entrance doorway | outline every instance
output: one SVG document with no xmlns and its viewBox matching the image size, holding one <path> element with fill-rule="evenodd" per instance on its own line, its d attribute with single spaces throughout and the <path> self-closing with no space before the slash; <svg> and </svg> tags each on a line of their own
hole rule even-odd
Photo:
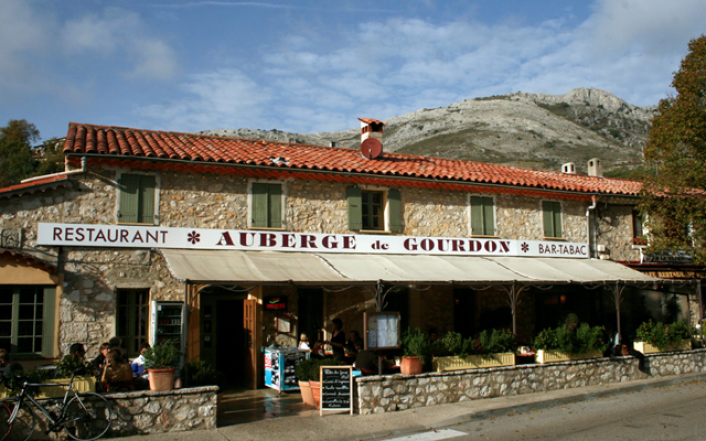
<svg viewBox="0 0 706 441">
<path fill-rule="evenodd" d="M 257 329 L 256 310 L 257 300 L 247 300 L 246 291 L 230 290 L 218 287 L 210 287 L 200 291 L 200 358 L 212 364 L 218 371 L 224 375 L 224 381 L 231 387 L 256 387 L 257 383 L 255 361 L 255 353 L 253 333 Z"/>
</svg>

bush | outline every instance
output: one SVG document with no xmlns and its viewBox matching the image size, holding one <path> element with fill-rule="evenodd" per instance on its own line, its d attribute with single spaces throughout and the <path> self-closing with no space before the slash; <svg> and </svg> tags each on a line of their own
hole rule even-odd
<svg viewBox="0 0 706 441">
<path fill-rule="evenodd" d="M 306 360 L 301 360 L 295 367 L 295 374 L 298 380 L 304 382 L 310 380 L 311 376 L 310 371 L 316 360 L 314 359 L 310 359 Z"/>
<path fill-rule="evenodd" d="M 56 370 L 57 370 L 61 378 L 66 378 L 70 377 L 76 369 L 81 368 L 85 368 L 88 364 L 84 358 L 78 357 L 74 355 L 66 355 L 60 360 L 55 363 Z"/>
<path fill-rule="evenodd" d="M 341 361 L 330 358 L 326 358 L 324 359 L 316 359 L 311 365 L 309 371 L 310 381 L 320 381 L 320 366 L 341 366 L 345 364 Z"/>
<path fill-rule="evenodd" d="M 216 370 L 214 366 L 207 361 L 203 360 L 197 360 L 189 363 L 184 366 L 181 377 L 185 379 L 185 384 L 190 387 L 213 385 L 220 385 L 223 381 L 224 375 Z"/>
<path fill-rule="evenodd" d="M 461 334 L 456 332 L 449 332 L 436 342 L 435 346 L 441 349 L 445 352 L 452 355 L 462 357 L 467 356 L 472 345 L 472 341 L 469 339 L 464 340 Z"/>
<path fill-rule="evenodd" d="M 179 365 L 182 354 L 178 349 L 179 341 L 176 339 L 170 339 L 157 343 L 154 347 L 147 349 L 143 355 L 144 361 L 143 366 L 147 369 L 158 369 L 175 368 Z"/>
<path fill-rule="evenodd" d="M 490 333 L 486 330 L 481 332 L 478 339 L 479 345 L 478 347 L 474 348 L 473 352 L 480 355 L 487 355 L 515 351 L 516 339 L 514 334 L 508 330 L 499 330 L 493 329 Z"/>
<path fill-rule="evenodd" d="M 567 354 L 582 354 L 594 350 L 604 352 L 608 346 L 605 329 L 601 326 L 590 327 L 587 323 L 582 323 L 576 328 L 572 322 L 571 326 L 562 325 L 554 329 L 551 328 L 540 331 L 534 340 L 534 348 L 538 350 L 551 350 L 561 352 Z"/>
<path fill-rule="evenodd" d="M 656 322 L 650 321 L 642 323 L 636 332 L 637 337 L 642 341 L 653 345 L 663 351 L 668 345 L 678 343 L 686 339 L 690 339 L 694 330 L 688 325 L 686 321 L 681 321 L 666 325 L 661 322 Z"/>
<path fill-rule="evenodd" d="M 423 332 L 418 328 L 410 328 L 404 332 L 402 337 L 403 355 L 407 357 L 418 357 L 420 362 L 424 363 L 426 359 L 431 353 L 431 346 L 429 336 Z"/>
</svg>

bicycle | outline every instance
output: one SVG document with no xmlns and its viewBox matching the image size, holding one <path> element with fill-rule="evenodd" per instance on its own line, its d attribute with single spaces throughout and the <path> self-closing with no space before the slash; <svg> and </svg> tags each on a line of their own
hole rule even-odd
<svg viewBox="0 0 706 441">
<path fill-rule="evenodd" d="M 98 439 L 109 430 L 113 416 L 113 412 L 108 400 L 103 396 L 95 392 L 77 393 L 73 386 L 74 376 L 85 373 L 85 369 L 79 368 L 73 372 L 69 384 L 47 383 L 29 383 L 27 377 L 17 376 L 11 378 L 3 377 L 0 381 L 11 391 L 13 382 L 19 382 L 21 389 L 17 395 L 0 401 L 0 441 L 24 441 L 30 438 L 35 429 L 36 419 L 33 409 L 27 402 L 28 399 L 44 416 L 48 421 L 48 429 L 45 434 L 65 430 L 69 437 L 79 441 L 90 441 Z M 62 402 L 58 404 L 55 411 L 48 410 L 29 393 L 33 389 L 46 386 L 57 386 L 66 387 L 66 391 Z"/>
</svg>

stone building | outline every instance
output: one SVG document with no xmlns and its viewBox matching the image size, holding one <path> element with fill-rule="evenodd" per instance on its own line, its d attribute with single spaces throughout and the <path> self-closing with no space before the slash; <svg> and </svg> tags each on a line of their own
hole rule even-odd
<svg viewBox="0 0 706 441">
<path fill-rule="evenodd" d="M 159 339 L 164 329 L 178 330 L 189 359 L 206 359 L 227 375 L 253 388 L 262 382 L 261 346 L 271 343 L 293 346 L 304 331 L 314 340 L 327 338 L 331 319 L 342 318 L 345 330 L 364 331 L 363 312 L 399 311 L 402 326 L 472 334 L 481 329 L 510 327 L 526 339 L 572 312 L 588 323 L 617 326 L 616 305 L 620 305 L 623 334 L 631 333 L 645 316 L 659 314 L 659 298 L 668 292 L 681 292 L 677 305 L 682 317 L 701 318 L 700 300 L 692 285 L 682 285 L 641 274 L 617 262 L 639 262 L 633 210 L 641 183 L 601 177 L 598 164 L 586 175 L 382 152 L 380 121 L 362 119 L 364 139 L 360 150 L 70 123 L 64 146 L 67 171 L 0 190 L 0 291 L 0 344 L 29 364 L 62 355 L 73 342 L 86 342 L 91 357 L 100 343 L 118 334 L 132 356 L 141 341 Z M 183 310 L 175 327 L 156 301 Z"/>
</svg>

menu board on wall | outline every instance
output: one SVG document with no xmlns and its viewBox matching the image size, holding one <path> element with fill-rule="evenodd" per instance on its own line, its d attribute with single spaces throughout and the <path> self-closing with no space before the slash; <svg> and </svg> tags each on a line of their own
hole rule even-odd
<svg viewBox="0 0 706 441">
<path fill-rule="evenodd" d="M 322 366 L 320 369 L 320 415 L 322 415 L 324 410 L 350 410 L 350 414 L 353 415 L 352 396 L 352 366 Z"/>
<path fill-rule="evenodd" d="M 365 349 L 369 349 L 373 350 L 378 349 L 396 349 L 400 347 L 400 312 L 377 312 L 375 313 L 364 313 L 364 341 Z"/>
</svg>

